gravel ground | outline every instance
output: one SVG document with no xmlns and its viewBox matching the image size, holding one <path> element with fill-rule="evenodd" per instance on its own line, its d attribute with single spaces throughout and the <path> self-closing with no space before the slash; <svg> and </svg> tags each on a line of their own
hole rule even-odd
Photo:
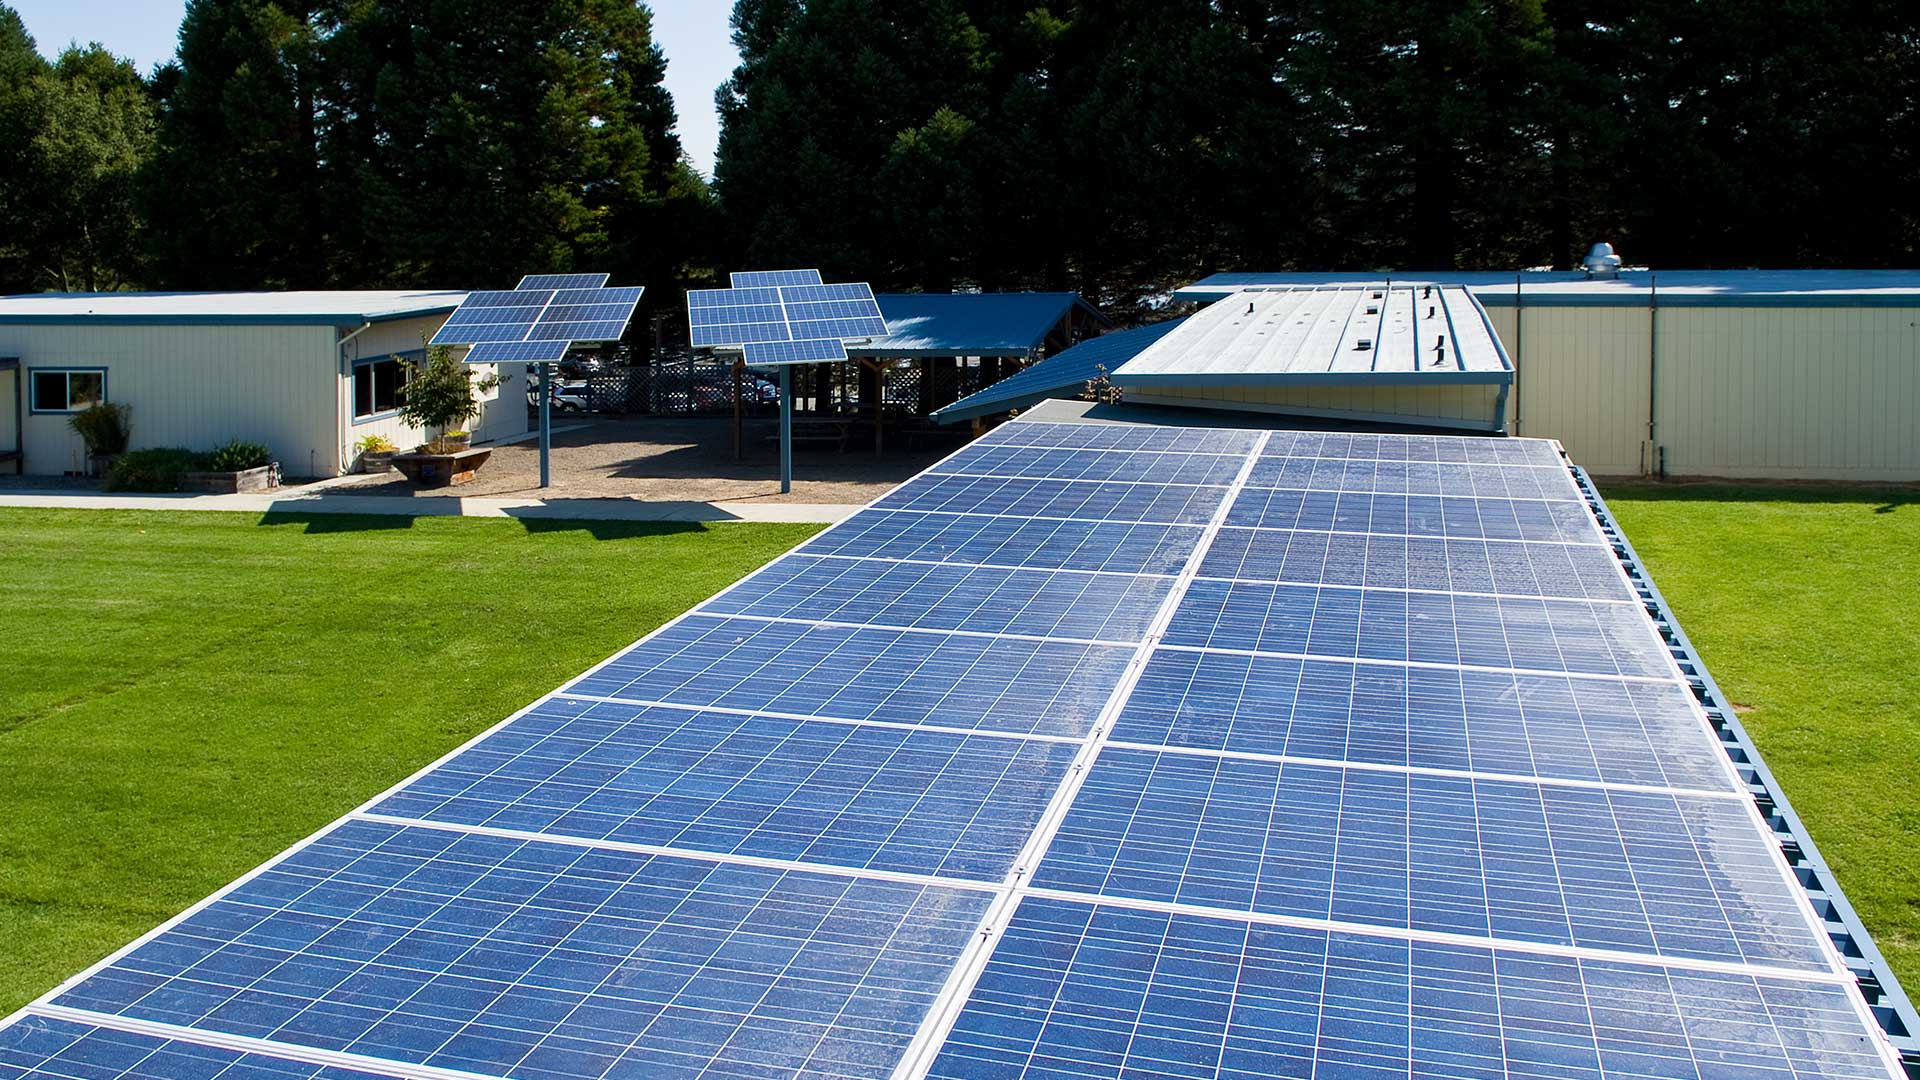
<svg viewBox="0 0 1920 1080">
<path fill-rule="evenodd" d="M 537 495 L 554 498 L 629 498 L 656 501 L 713 502 L 747 500 L 778 502 L 863 504 L 954 451 L 966 442 L 965 428 L 957 428 L 953 437 L 921 437 L 910 446 L 890 446 L 877 458 L 870 442 L 852 444 L 846 452 L 801 442 L 795 446 L 793 493 L 779 494 L 777 421 L 750 421 L 745 425 L 745 460 L 734 461 L 729 419 L 597 419 L 580 428 L 553 435 L 552 487 L 543 493 L 538 487 L 538 449 L 535 440 L 498 447 L 471 483 L 454 488 L 417 490 L 395 472 L 331 489 L 341 493 L 424 497 L 517 496 Z M 579 420 L 556 421 L 556 427 L 568 427 Z"/>
</svg>

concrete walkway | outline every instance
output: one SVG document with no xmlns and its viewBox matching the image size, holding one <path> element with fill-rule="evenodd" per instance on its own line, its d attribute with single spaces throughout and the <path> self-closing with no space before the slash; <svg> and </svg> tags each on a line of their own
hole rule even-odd
<svg viewBox="0 0 1920 1080">
<path fill-rule="evenodd" d="M 87 491 L 0 490 L 0 507 L 23 507 L 146 510 L 193 510 L 265 513 L 496 517 L 578 520 L 714 522 L 836 523 L 859 509 L 856 505 L 791 503 L 647 501 L 611 498 L 536 499 L 532 498 L 442 496 L 419 498 L 332 493 L 321 483 L 284 492 L 255 494 L 122 494 Z"/>
</svg>

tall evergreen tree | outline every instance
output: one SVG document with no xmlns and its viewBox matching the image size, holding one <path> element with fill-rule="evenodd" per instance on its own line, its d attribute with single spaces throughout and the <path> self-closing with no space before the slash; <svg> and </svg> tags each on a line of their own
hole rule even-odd
<svg viewBox="0 0 1920 1080">
<path fill-rule="evenodd" d="M 38 126 L 34 97 L 36 85 L 50 70 L 14 9 L 0 2 L 0 295 L 33 289 L 36 273 L 27 240 L 38 212 L 30 192 L 32 143 Z"/>
<path fill-rule="evenodd" d="M 160 111 L 157 154 L 144 186 L 156 272 L 173 287 L 243 289 L 314 288 L 325 281 L 322 250 L 325 219 L 320 213 L 320 181 L 316 148 L 316 109 L 321 87 L 312 10 L 295 0 L 188 0 L 177 59 L 155 75 Z"/>
</svg>

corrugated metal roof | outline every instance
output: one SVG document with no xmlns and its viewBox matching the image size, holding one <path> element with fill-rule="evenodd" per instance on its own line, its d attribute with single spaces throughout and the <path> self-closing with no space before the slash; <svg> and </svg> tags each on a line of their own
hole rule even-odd
<svg viewBox="0 0 1920 1080">
<path fill-rule="evenodd" d="M 1176 328 L 1186 320 L 1178 319 L 1132 330 L 1113 332 L 1082 342 L 930 414 L 940 423 L 951 423 L 1021 408 L 1046 399 L 1075 394 L 1104 367 L 1109 374 Z"/>
<path fill-rule="evenodd" d="M 1615 279 L 1590 278 L 1582 271 L 1493 271 L 1409 273 L 1392 277 L 1395 284 L 1441 284 L 1464 287 L 1488 307 L 1515 306 L 1517 281 L 1521 303 L 1531 306 L 1646 306 L 1657 280 L 1658 302 L 1664 306 L 1877 306 L 1920 307 L 1920 270 L 1666 270 L 1621 272 Z M 1220 273 L 1175 291 L 1176 300 L 1213 301 L 1252 286 L 1355 286 L 1383 280 L 1379 273 Z"/>
<path fill-rule="evenodd" d="M 1511 381 L 1512 367 L 1487 324 L 1484 312 L 1465 289 L 1437 285 L 1405 286 L 1376 283 L 1355 287 L 1281 288 L 1236 292 L 1203 310 L 1116 370 L 1112 380 L 1120 386 L 1337 385 L 1384 384 L 1431 385 L 1450 383 L 1503 384 Z"/>
<path fill-rule="evenodd" d="M 279 292 L 72 293 L 30 294 L 0 298 L 0 323 L 164 325 L 279 324 L 288 325 L 350 325 L 451 312 L 468 296 L 465 292 L 406 290 L 380 291 L 301 291 Z"/>
<path fill-rule="evenodd" d="M 851 356 L 876 358 L 937 356 L 1030 357 L 1042 346 L 1050 332 L 1074 309 L 1106 326 L 1111 324 L 1075 292 L 1044 293 L 881 294 L 876 297 L 889 326 L 889 335 L 866 345 L 848 344 Z"/>
</svg>

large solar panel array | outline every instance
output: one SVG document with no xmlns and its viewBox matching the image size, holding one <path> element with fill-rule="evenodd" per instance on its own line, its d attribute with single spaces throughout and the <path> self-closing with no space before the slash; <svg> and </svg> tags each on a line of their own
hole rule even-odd
<svg viewBox="0 0 1920 1080">
<path fill-rule="evenodd" d="M 465 360 L 470 363 L 550 362 L 563 359 L 572 342 L 617 341 L 624 333 L 645 290 L 640 287 L 606 288 L 607 274 L 555 275 L 526 275 L 516 289 L 472 292 L 433 335 L 431 344 L 473 346 Z"/>
<path fill-rule="evenodd" d="M 738 272 L 729 276 L 733 288 L 689 291 L 688 301 L 691 342 L 696 347 L 737 346 L 743 349 L 745 362 L 755 367 L 846 360 L 845 340 L 884 336 L 888 327 L 869 286 L 863 283 L 823 284 L 817 270 Z"/>
<path fill-rule="evenodd" d="M 1619 1078 L 1887 1080 L 1898 1068 L 1855 985 L 1550 443 L 1023 422 L 1008 424 L 584 675 L 33 1005 L 0 1028 L 0 1078 L 818 1078 Z"/>
</svg>

